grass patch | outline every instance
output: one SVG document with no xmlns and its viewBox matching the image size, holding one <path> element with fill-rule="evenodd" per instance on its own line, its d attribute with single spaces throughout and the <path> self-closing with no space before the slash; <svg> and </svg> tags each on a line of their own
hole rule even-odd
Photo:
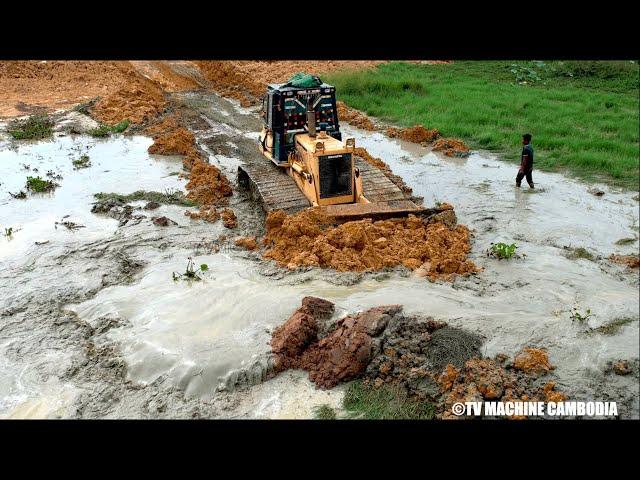
<svg viewBox="0 0 640 480">
<path fill-rule="evenodd" d="M 87 168 L 91 166 L 90 158 L 88 155 L 84 154 L 82 155 L 81 155 L 79 159 L 73 160 L 72 163 L 74 167 L 74 169 L 78 169 Z"/>
<path fill-rule="evenodd" d="M 394 419 L 433 419 L 435 414 L 435 408 L 432 404 L 420 402 L 409 399 L 405 390 L 400 386 L 383 385 L 378 388 L 365 385 L 360 379 L 349 383 L 343 402 L 343 406 L 347 412 L 348 418 L 357 419 L 389 420 Z"/>
<path fill-rule="evenodd" d="M 98 193 L 93 196 L 98 200 L 103 201 L 108 201 L 108 200 L 126 203 L 137 201 L 158 202 L 156 203 L 175 205 L 190 207 L 197 206 L 196 203 L 186 198 L 186 196 L 181 191 L 175 190 L 167 190 L 163 192 L 147 191 L 141 190 L 130 194 L 104 193 Z"/>
<path fill-rule="evenodd" d="M 591 329 L 591 332 L 600 333 L 606 335 L 614 335 L 624 326 L 631 323 L 636 319 L 633 318 L 619 318 L 599 327 Z"/>
<path fill-rule="evenodd" d="M 336 412 L 333 408 L 326 404 L 321 405 L 314 408 L 314 418 L 321 420 L 333 420 L 337 418 Z"/>
<path fill-rule="evenodd" d="M 630 238 L 623 238 L 616 241 L 615 244 L 616 245 L 622 246 L 634 243 L 637 241 L 637 238 L 632 238 L 628 237 Z"/>
<path fill-rule="evenodd" d="M 54 122 L 46 115 L 40 114 L 38 115 L 33 115 L 26 119 L 20 120 L 16 119 L 10 123 L 7 130 L 14 139 L 40 139 L 52 137 Z"/>
<path fill-rule="evenodd" d="M 595 256 L 586 249 L 582 247 L 573 248 L 565 247 L 567 251 L 566 255 L 565 253 L 566 258 L 573 260 L 582 259 L 593 261 L 595 260 Z"/>
<path fill-rule="evenodd" d="M 438 128 L 443 136 L 460 138 L 472 147 L 495 151 L 504 160 L 519 162 L 522 133 L 532 133 L 535 152 L 535 168 L 553 171 L 568 171 L 585 180 L 603 180 L 609 183 L 637 190 L 640 172 L 638 152 L 639 142 L 638 80 L 639 76 L 638 64 L 625 61 L 563 61 L 545 62 L 523 61 L 456 61 L 448 65 L 417 65 L 400 62 L 391 62 L 370 70 L 336 72 L 326 75 L 324 79 L 337 87 L 337 96 L 351 106 L 388 122 L 405 127 L 421 124 L 428 128 Z"/>
<path fill-rule="evenodd" d="M 44 179 L 39 176 L 36 177 L 28 176 L 26 182 L 26 188 L 31 191 L 39 193 L 47 192 L 52 191 L 60 185 L 51 180 Z"/>
<path fill-rule="evenodd" d="M 87 132 L 90 135 L 94 137 L 106 137 L 113 133 L 121 133 L 125 131 L 128 127 L 130 123 L 129 120 L 124 120 L 118 124 L 112 125 L 101 124 L 96 128 L 92 129 Z"/>
</svg>

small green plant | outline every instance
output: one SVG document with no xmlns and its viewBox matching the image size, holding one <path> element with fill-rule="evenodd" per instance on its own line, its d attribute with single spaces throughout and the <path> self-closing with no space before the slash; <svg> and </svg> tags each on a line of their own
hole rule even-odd
<svg viewBox="0 0 640 480">
<path fill-rule="evenodd" d="M 321 420 L 333 420 L 337 418 L 336 412 L 333 408 L 326 404 L 321 405 L 314 408 L 314 418 Z"/>
<path fill-rule="evenodd" d="M 9 237 L 12 236 L 13 231 L 13 227 L 5 227 L 5 237 Z"/>
<path fill-rule="evenodd" d="M 487 251 L 487 256 L 492 256 L 499 259 L 510 259 L 515 256 L 517 256 L 515 252 L 518 247 L 515 243 L 509 245 L 502 242 L 492 243 L 490 248 Z"/>
<path fill-rule="evenodd" d="M 571 313 L 570 317 L 572 321 L 578 321 L 581 323 L 586 323 L 589 318 L 593 316 L 590 309 L 587 309 L 585 313 L 583 314 L 579 311 L 579 307 L 578 306 L 574 306 L 571 311 Z"/>
<path fill-rule="evenodd" d="M 40 139 L 47 138 L 52 136 L 54 123 L 47 115 L 41 114 L 33 115 L 25 120 L 15 120 L 10 123 L 7 130 L 15 139 Z"/>
<path fill-rule="evenodd" d="M 105 124 L 101 124 L 96 128 L 89 130 L 88 134 L 94 137 L 105 137 L 113 133 L 121 133 L 127 129 L 130 123 L 129 120 L 124 120 L 112 126 Z"/>
<path fill-rule="evenodd" d="M 201 264 L 198 270 L 195 269 L 195 264 L 192 257 L 188 257 L 188 261 L 185 273 L 181 274 L 174 272 L 172 273 L 172 277 L 174 281 L 181 280 L 179 279 L 198 281 L 202 280 L 202 274 L 209 269 L 207 264 Z"/>
<path fill-rule="evenodd" d="M 51 180 L 42 179 L 40 176 L 34 177 L 28 175 L 26 183 L 26 188 L 31 191 L 40 193 L 47 192 L 54 190 L 59 185 Z"/>
<path fill-rule="evenodd" d="M 90 157 L 86 154 L 84 154 L 79 157 L 81 158 L 72 161 L 75 170 L 80 169 L 87 168 L 91 166 Z"/>
</svg>

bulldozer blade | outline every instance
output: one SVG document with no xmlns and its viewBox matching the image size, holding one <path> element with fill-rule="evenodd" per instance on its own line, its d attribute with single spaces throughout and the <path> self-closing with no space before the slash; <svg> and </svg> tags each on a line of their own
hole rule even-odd
<svg viewBox="0 0 640 480">
<path fill-rule="evenodd" d="M 408 200 L 390 200 L 386 201 L 367 203 L 332 205 L 319 207 L 325 215 L 334 221 L 340 223 L 368 218 L 375 220 L 380 220 L 401 217 L 405 217 L 411 214 L 418 216 L 424 217 L 432 215 L 440 210 L 422 207 Z"/>
</svg>

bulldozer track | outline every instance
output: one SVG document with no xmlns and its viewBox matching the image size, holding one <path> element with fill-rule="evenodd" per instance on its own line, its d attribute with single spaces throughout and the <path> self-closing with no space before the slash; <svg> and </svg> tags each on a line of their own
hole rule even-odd
<svg viewBox="0 0 640 480">
<path fill-rule="evenodd" d="M 249 163 L 238 167 L 238 183 L 248 194 L 251 199 L 260 203 L 264 211 L 268 213 L 273 210 L 281 209 L 290 214 L 296 213 L 312 205 L 299 189 L 294 180 L 283 171 L 268 161 L 256 163 Z M 359 169 L 362 177 L 364 194 L 370 202 L 383 202 L 405 200 L 406 196 L 380 169 L 370 164 L 361 158 L 356 156 L 356 165 Z"/>
</svg>

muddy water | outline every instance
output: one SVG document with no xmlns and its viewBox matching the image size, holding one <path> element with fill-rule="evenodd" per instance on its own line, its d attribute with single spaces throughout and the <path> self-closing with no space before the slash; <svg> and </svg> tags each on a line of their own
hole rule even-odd
<svg viewBox="0 0 640 480">
<path fill-rule="evenodd" d="M 158 382 L 181 390 L 191 403 L 225 398 L 223 407 L 207 410 L 209 417 L 303 418 L 312 416 L 314 407 L 323 403 L 339 406 L 343 390 L 317 391 L 301 372 L 289 372 L 249 388 L 227 392 L 241 373 L 249 371 L 250 383 L 257 382 L 266 368 L 270 331 L 298 307 L 303 295 L 316 295 L 336 302 L 338 315 L 386 303 L 403 303 L 407 312 L 430 315 L 483 335 L 485 354 L 513 353 L 528 345 L 548 348 L 562 390 L 577 398 L 597 398 L 604 381 L 601 372 L 607 360 L 638 358 L 638 322 L 627 325 L 611 337 L 586 331 L 620 317 L 638 318 L 637 277 L 604 261 L 570 260 L 564 256 L 563 245 L 585 247 L 597 255 L 637 252 L 638 243 L 620 248 L 613 242 L 637 234 L 638 206 L 632 194 L 615 192 L 603 186 L 604 197 L 590 196 L 586 186 L 557 174 L 534 173 L 540 194 L 513 188 L 515 168 L 479 152 L 466 159 L 449 159 L 417 146 L 345 126 L 345 133 L 355 136 L 357 143 L 385 160 L 429 204 L 442 200 L 454 204 L 460 221 L 476 231 L 472 258 L 485 269 L 480 275 L 450 283 L 434 283 L 397 273 L 339 286 L 323 272 L 313 271 L 282 275 L 241 249 L 225 247 L 217 254 L 195 246 L 200 240 L 231 234 L 218 223 L 213 226 L 185 219 L 180 207 L 163 207 L 163 212 L 179 223 L 153 244 L 157 228 L 147 221 L 132 227 L 117 227 L 117 221 L 89 213 L 93 193 L 100 191 L 130 192 L 141 189 L 182 188 L 183 183 L 169 173 L 179 170 L 179 161 L 145 154 L 151 140 L 138 137 L 100 142 L 70 138 L 0 150 L 3 183 L 0 187 L 0 222 L 23 228 L 9 242 L 4 238 L 0 262 L 2 267 L 21 272 L 41 254 L 66 252 L 84 244 L 93 247 L 99 239 L 115 238 L 144 265 L 131 283 L 107 286 L 88 299 L 67 302 L 64 306 L 93 327 L 106 318 L 122 319 L 122 326 L 108 330 L 103 340 L 116 344 L 127 367 L 126 379 L 154 393 Z M 80 388 L 72 381 L 39 378 L 14 355 L 2 357 L 2 348 L 11 350 L 11 339 L 3 335 L 0 350 L 0 414 L 18 416 L 73 416 L 64 406 L 74 402 Z M 231 154 L 211 155 L 210 160 L 231 175 L 254 147 L 256 121 L 247 111 L 217 97 L 207 97 L 195 105 L 212 128 L 196 135 L 203 145 L 215 133 L 236 137 Z M 20 162 L 37 166 L 41 174 L 56 166 L 63 175 L 62 186 L 52 195 L 14 201 L 6 192 L 20 189 L 28 172 L 21 170 Z M 493 241 L 516 241 L 525 259 L 499 262 L 484 257 L 484 249 Z M 610 401 L 618 394 L 632 398 L 630 414 L 637 417 L 637 378 L 621 377 L 611 380 Z M 201 282 L 172 281 L 172 272 L 183 272 L 189 255 L 209 266 Z M 143 417 L 135 395 L 112 408 L 106 401 L 99 415 Z M 93 166 L 88 170 L 70 171 L 70 156 L 77 147 L 89 149 Z M 596 314 L 584 325 L 569 320 L 569 309 L 576 303 Z M 51 272 L 30 272 L 26 278 L 36 285 L 65 270 L 51 264 Z M 64 216 L 87 227 L 74 232 L 53 228 L 53 222 Z M 242 222 L 253 214 L 237 195 L 231 202 Z M 74 283 L 95 282 L 99 272 L 74 273 Z M 166 410 L 166 416 L 183 416 L 187 406 Z M 51 359 L 64 358 L 64 352 L 50 352 Z M 47 245 L 35 246 L 34 241 L 51 240 Z"/>
</svg>

